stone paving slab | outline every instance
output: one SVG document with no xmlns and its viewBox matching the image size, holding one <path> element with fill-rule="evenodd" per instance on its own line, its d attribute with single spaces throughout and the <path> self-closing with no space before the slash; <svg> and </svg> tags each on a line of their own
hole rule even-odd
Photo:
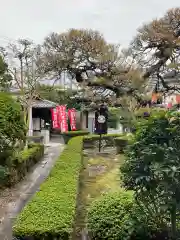
<svg viewBox="0 0 180 240">
<path fill-rule="evenodd" d="M 45 146 L 45 153 L 44 158 L 40 162 L 36 164 L 32 170 L 26 177 L 26 178 L 9 191 L 10 191 L 10 198 L 9 196 L 5 194 L 0 197 L 5 199 L 3 199 L 4 204 L 2 213 L 4 213 L 0 215 L 0 240 L 11 240 L 13 239 L 12 234 L 12 228 L 13 222 L 14 220 L 21 211 L 23 208 L 36 192 L 38 191 L 41 184 L 48 176 L 57 159 L 65 146 L 61 143 L 54 143 L 54 142 Z"/>
</svg>

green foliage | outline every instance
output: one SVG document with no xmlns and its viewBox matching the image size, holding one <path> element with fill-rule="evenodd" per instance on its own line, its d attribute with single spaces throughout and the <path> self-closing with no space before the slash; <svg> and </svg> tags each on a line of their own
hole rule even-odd
<svg viewBox="0 0 180 240">
<path fill-rule="evenodd" d="M 168 113 L 161 111 L 155 113 L 147 120 L 139 124 L 139 126 L 135 135 L 134 140 L 127 150 L 125 163 L 121 168 L 124 184 L 126 188 L 135 190 L 136 199 L 147 207 L 150 206 L 156 213 L 162 217 L 171 219 L 169 221 L 172 228 L 171 232 L 174 240 L 176 233 L 176 218 L 177 214 L 180 214 L 180 161 L 180 119 L 178 114 L 174 113 L 173 117 Z"/>
<path fill-rule="evenodd" d="M 124 239 L 124 225 L 129 217 L 132 213 L 133 207 L 133 201 L 132 192 L 125 192 L 121 191 L 119 192 L 113 193 L 105 195 L 98 199 L 93 202 L 88 212 L 88 221 L 87 225 L 89 234 L 92 240 L 99 239 L 99 240 L 103 239 L 110 240 L 115 240 Z"/>
<path fill-rule="evenodd" d="M 65 90 L 61 87 L 51 86 L 40 84 L 42 85 L 39 85 L 37 90 L 41 98 L 43 98 L 54 102 L 60 104 L 66 104 L 67 106 L 67 108 L 73 108 L 80 109 L 80 105 L 74 101 L 74 99 L 70 98 L 73 96 L 78 92 L 70 90 Z"/>
<path fill-rule="evenodd" d="M 38 143 L 43 143 L 44 136 L 27 136 L 27 140 L 30 144 L 31 142 Z"/>
<path fill-rule="evenodd" d="M 151 109 L 147 107 L 146 108 L 144 107 L 145 108 L 140 108 L 136 110 L 135 111 L 134 113 L 136 117 L 143 117 L 145 112 L 150 114 L 151 113 Z"/>
<path fill-rule="evenodd" d="M 141 240 L 148 239 L 146 240 L 155 239 L 159 240 L 164 238 L 165 240 L 168 235 L 167 231 L 163 223 L 159 222 L 159 219 L 154 215 L 149 215 L 146 209 L 142 206 L 138 206 L 135 202 L 132 191 L 126 191 L 120 190 L 119 192 L 113 193 L 109 193 L 94 201 L 90 207 L 88 214 L 87 225 L 89 234 L 92 240 L 98 239 L 99 240 L 121 240 L 119 239 L 128 240 L 133 240 L 137 239 Z"/>
<path fill-rule="evenodd" d="M 37 144 L 33 144 L 35 145 L 31 147 L 22 151 L 18 154 L 18 159 L 17 157 L 18 165 L 20 162 L 20 164 L 24 162 L 27 162 L 33 160 L 35 164 L 40 158 L 41 157 L 42 157 L 44 153 L 44 145 Z"/>
<path fill-rule="evenodd" d="M 2 56 L 0 56 L 0 91 L 4 91 L 8 90 L 12 83 L 12 77 L 8 72 L 8 66 L 5 62 Z"/>
<path fill-rule="evenodd" d="M 88 131 L 80 130 L 78 131 L 70 131 L 62 133 L 62 135 L 64 139 L 65 144 L 67 144 L 71 138 L 78 136 L 84 136 L 89 134 L 89 132 Z"/>
<path fill-rule="evenodd" d="M 80 137 L 72 138 L 57 161 L 48 178 L 40 187 L 40 191 L 36 193 L 32 200 L 24 209 L 18 218 L 13 229 L 14 233 L 17 237 L 21 237 L 30 236 L 39 239 L 53 239 L 56 237 L 62 239 L 69 239 L 70 234 L 72 230 L 72 223 L 74 218 L 76 202 L 76 198 L 77 186 L 79 175 L 79 171 L 81 167 L 82 141 L 84 137 Z"/>
<path fill-rule="evenodd" d="M 6 164 L 8 165 L 5 167 L 0 166 L 0 181 L 0 186 L 8 186 L 8 187 L 13 185 L 22 179 L 30 169 L 33 166 L 41 159 L 44 154 L 44 145 L 37 144 L 31 145 L 31 147 L 19 152 L 20 151 L 15 152 L 8 160 Z"/>
<path fill-rule="evenodd" d="M 97 134 L 90 134 L 92 135 L 85 136 L 84 139 L 84 147 L 86 148 L 90 148 L 94 147 L 97 143 L 98 141 L 99 143 L 100 136 Z M 106 146 L 111 146 L 111 147 L 115 145 L 114 139 L 120 136 L 124 136 L 121 134 L 105 134 L 101 136 L 101 140 L 105 141 L 103 140 L 105 140 L 106 144 Z"/>
<path fill-rule="evenodd" d="M 100 136 L 97 134 L 92 134 L 84 137 L 84 141 L 94 141 L 99 140 Z M 100 137 L 105 140 L 105 139 L 114 138 L 120 137 L 125 135 L 121 134 L 117 134 L 111 133 L 113 134 L 104 134 Z"/>
<path fill-rule="evenodd" d="M 7 167 L 1 166 L 0 164 L 0 186 L 6 182 L 6 179 L 8 175 L 8 172 Z"/>
<path fill-rule="evenodd" d="M 111 128 L 116 128 L 117 126 L 117 124 L 120 120 L 120 110 L 117 108 L 109 108 L 108 115 L 108 127 Z"/>
<path fill-rule="evenodd" d="M 25 140 L 26 130 L 24 122 L 21 111 L 21 108 L 19 104 L 10 96 L 4 93 L 1 93 L 0 96 L 0 165 L 4 165 L 7 158 L 11 155 L 16 143 L 20 141 Z"/>
<path fill-rule="evenodd" d="M 62 133 L 62 135 L 71 136 L 69 137 L 82 136 L 87 135 L 90 133 L 87 131 L 83 130 L 79 130 L 77 131 L 70 131 Z"/>
<path fill-rule="evenodd" d="M 128 141 L 130 137 L 126 136 L 122 136 L 124 137 L 118 137 L 114 139 L 117 150 L 117 154 L 122 153 L 128 144 Z"/>
</svg>

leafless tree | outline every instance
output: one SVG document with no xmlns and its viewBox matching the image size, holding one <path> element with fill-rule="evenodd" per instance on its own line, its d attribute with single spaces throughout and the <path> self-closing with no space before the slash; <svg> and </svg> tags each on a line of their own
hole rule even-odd
<svg viewBox="0 0 180 240">
<path fill-rule="evenodd" d="M 9 66 L 9 71 L 11 74 L 13 78 L 13 85 L 17 90 L 19 94 L 19 101 L 20 99 L 22 105 L 25 123 L 29 126 L 29 112 L 32 105 L 33 99 L 37 97 L 38 93 L 37 90 L 37 86 L 41 77 L 36 63 L 37 63 L 39 58 L 41 54 L 41 50 L 39 46 L 35 46 L 32 41 L 30 41 L 26 39 L 20 39 L 15 43 L 8 46 L 6 50 L 7 50 L 6 56 L 11 64 Z"/>
</svg>

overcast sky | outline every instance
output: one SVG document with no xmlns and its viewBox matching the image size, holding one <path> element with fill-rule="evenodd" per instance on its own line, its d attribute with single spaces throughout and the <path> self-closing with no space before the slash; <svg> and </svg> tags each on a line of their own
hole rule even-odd
<svg viewBox="0 0 180 240">
<path fill-rule="evenodd" d="M 9 39 L 13 40 L 19 38 L 28 38 L 32 39 L 37 43 L 41 43 L 44 37 L 49 33 L 54 31 L 57 32 L 62 32 L 70 28 L 91 28 L 100 30 L 105 36 L 108 41 L 119 43 L 126 47 L 136 33 L 136 29 L 144 23 L 154 18 L 162 16 L 169 8 L 176 7 L 180 7 L 180 3 L 179 0 L 105 0 L 29 0 L 0 0 L 1 4 L 0 25 L 0 45 L 6 44 Z"/>
</svg>

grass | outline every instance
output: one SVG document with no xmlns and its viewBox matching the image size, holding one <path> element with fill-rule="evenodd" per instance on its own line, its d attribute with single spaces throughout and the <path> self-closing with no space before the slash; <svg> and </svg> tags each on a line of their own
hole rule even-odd
<svg viewBox="0 0 180 240">
<path fill-rule="evenodd" d="M 79 195 L 79 204 L 76 219 L 76 232 L 77 234 L 76 239 L 78 239 L 82 230 L 86 227 L 86 218 L 87 210 L 89 206 L 94 200 L 98 198 L 103 194 L 109 192 L 115 192 L 119 190 L 121 186 L 119 169 L 124 160 L 124 155 L 119 155 L 117 156 L 113 155 L 107 158 L 98 156 L 94 158 L 88 158 L 88 156 L 84 157 L 84 166 L 80 176 L 81 184 Z"/>
<path fill-rule="evenodd" d="M 102 193 L 110 191 L 116 191 L 120 186 L 120 178 L 119 171 L 120 165 L 123 161 L 123 155 L 116 157 L 117 160 L 113 159 L 108 159 L 101 157 L 91 158 L 87 160 L 87 164 L 91 167 L 95 166 L 97 167 L 102 166 L 100 167 L 105 167 L 105 171 L 101 174 L 97 174 L 96 176 L 88 176 L 88 171 L 87 167 L 84 173 L 84 196 L 88 195 L 88 194 L 92 196 L 91 199 L 95 199 L 97 197 Z"/>
</svg>

